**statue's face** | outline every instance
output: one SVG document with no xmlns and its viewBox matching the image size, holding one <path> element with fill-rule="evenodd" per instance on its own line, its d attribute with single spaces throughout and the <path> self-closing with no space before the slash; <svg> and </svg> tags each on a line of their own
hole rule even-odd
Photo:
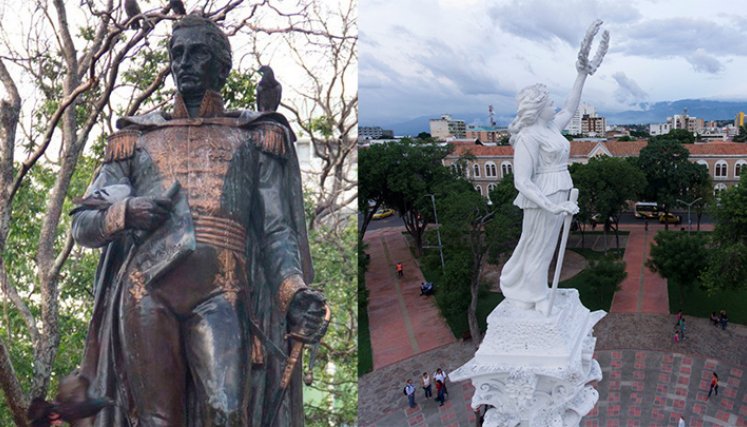
<svg viewBox="0 0 747 427">
<path fill-rule="evenodd" d="M 548 98 L 545 102 L 544 106 L 539 115 L 541 119 L 548 122 L 554 119 L 556 112 L 553 101 Z"/>
<path fill-rule="evenodd" d="M 206 30 L 202 27 L 188 27 L 178 29 L 173 33 L 170 50 L 171 66 L 172 75 L 176 84 L 178 91 L 185 97 L 204 95 L 206 90 L 220 91 L 222 66 L 211 50 Z"/>
</svg>

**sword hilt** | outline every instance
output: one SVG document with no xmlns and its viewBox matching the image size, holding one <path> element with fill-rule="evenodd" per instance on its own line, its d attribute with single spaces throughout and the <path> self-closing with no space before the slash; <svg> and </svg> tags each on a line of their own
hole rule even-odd
<svg viewBox="0 0 747 427">
<path fill-rule="evenodd" d="M 313 382 L 313 369 L 318 351 L 320 341 L 322 337 L 326 334 L 331 318 L 331 311 L 328 305 L 325 304 L 325 315 L 319 335 L 319 341 L 313 344 L 310 351 L 309 361 L 309 365 L 307 370 L 304 376 L 304 383 L 309 387 Z"/>
</svg>

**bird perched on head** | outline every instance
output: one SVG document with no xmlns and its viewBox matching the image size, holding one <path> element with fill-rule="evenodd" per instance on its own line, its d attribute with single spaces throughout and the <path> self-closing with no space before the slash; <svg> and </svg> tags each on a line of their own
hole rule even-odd
<svg viewBox="0 0 747 427">
<path fill-rule="evenodd" d="M 94 416 L 102 409 L 109 406 L 113 406 L 113 402 L 106 398 L 94 398 L 89 395 L 90 382 L 85 376 L 73 374 L 60 381 L 59 391 L 55 401 L 50 403 L 39 397 L 33 399 L 27 413 L 28 418 L 33 427 L 43 427 L 61 425 L 63 421 L 69 423 Z"/>
<path fill-rule="evenodd" d="M 271 67 L 263 64 L 258 71 L 262 76 L 257 86 L 256 93 L 257 110 L 263 112 L 272 112 L 277 111 L 281 99 L 282 91 L 282 86 L 275 78 L 274 73 Z"/>
<path fill-rule="evenodd" d="M 124 9 L 129 19 L 132 19 L 133 17 L 141 14 L 141 10 L 136 0 L 124 0 Z M 130 28 L 133 29 L 140 29 L 140 19 L 136 19 L 131 23 Z"/>
<path fill-rule="evenodd" d="M 186 15 L 186 10 L 184 4 L 182 0 L 169 0 L 169 4 L 173 13 L 177 15 Z"/>
</svg>

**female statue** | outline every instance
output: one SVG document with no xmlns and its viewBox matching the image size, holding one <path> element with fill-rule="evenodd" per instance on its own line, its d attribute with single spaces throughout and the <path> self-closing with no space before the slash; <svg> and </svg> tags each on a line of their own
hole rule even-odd
<svg viewBox="0 0 747 427">
<path fill-rule="evenodd" d="M 556 113 L 553 102 L 545 85 L 538 84 L 522 89 L 517 96 L 518 114 L 509 127 L 511 135 L 510 142 L 514 148 L 514 184 L 519 193 L 514 203 L 524 211 L 521 237 L 515 250 L 501 272 L 500 286 L 505 298 L 519 307 L 536 310 L 546 313 L 549 307 L 549 289 L 547 285 L 548 272 L 564 217 L 578 213 L 578 205 L 568 199 L 573 185 L 568 169 L 570 144 L 560 131 L 566 126 L 578 108 L 585 79 L 596 71 L 606 52 L 609 39 L 608 31 L 604 31 L 598 52 L 590 62 L 589 55 L 592 41 L 603 22 L 598 20 L 591 25 L 582 43 L 576 66 L 578 73 L 573 89 L 563 109 Z"/>
</svg>

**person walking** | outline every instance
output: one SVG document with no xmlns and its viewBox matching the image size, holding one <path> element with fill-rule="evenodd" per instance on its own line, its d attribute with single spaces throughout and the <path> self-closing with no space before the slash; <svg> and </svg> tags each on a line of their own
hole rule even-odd
<svg viewBox="0 0 747 427">
<path fill-rule="evenodd" d="M 708 394 L 707 399 L 710 398 L 711 394 L 715 391 L 715 394 L 717 397 L 718 393 L 718 376 L 716 372 L 714 370 L 712 377 L 710 387 Z"/>
<path fill-rule="evenodd" d="M 440 380 L 436 380 L 436 383 L 437 397 L 435 400 L 440 402 L 439 406 L 443 406 L 444 405 L 445 397 L 445 384 Z"/>
<path fill-rule="evenodd" d="M 444 371 L 440 368 L 437 368 L 437 369 L 433 376 L 434 380 L 439 381 L 441 381 L 443 385 L 443 389 L 445 394 L 449 394 L 446 385 L 446 375 Z"/>
<path fill-rule="evenodd" d="M 409 407 L 412 408 L 416 407 L 415 398 L 415 388 L 412 383 L 412 379 L 408 379 L 404 388 L 403 393 L 407 396 L 408 402 Z"/>
<path fill-rule="evenodd" d="M 680 332 L 678 327 L 675 327 L 674 333 L 673 340 L 675 344 L 678 344 L 680 340 Z"/>
<path fill-rule="evenodd" d="M 399 261 L 396 265 L 396 270 L 398 277 L 402 278 L 404 273 L 403 272 L 403 264 L 400 262 Z"/>
<path fill-rule="evenodd" d="M 680 339 L 685 339 L 686 326 L 685 325 L 685 318 L 683 317 L 682 316 L 679 320 L 678 325 L 680 332 Z"/>
<path fill-rule="evenodd" d="M 421 379 L 421 385 L 424 391 L 425 398 L 429 398 L 432 397 L 432 388 L 431 381 L 430 377 L 427 372 L 423 372 Z"/>
<path fill-rule="evenodd" d="M 720 313 L 719 318 L 719 322 L 722 329 L 723 330 L 725 330 L 727 326 L 728 322 L 728 316 L 726 310 L 721 310 Z"/>
</svg>

